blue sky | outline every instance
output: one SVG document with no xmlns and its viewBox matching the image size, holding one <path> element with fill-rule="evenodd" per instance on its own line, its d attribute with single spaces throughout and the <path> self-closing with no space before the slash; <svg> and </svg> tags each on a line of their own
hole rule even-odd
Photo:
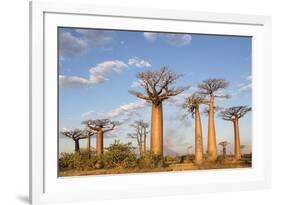
<svg viewBox="0 0 281 205">
<path fill-rule="evenodd" d="M 147 70 L 158 70 L 163 66 L 168 66 L 171 71 L 184 75 L 174 84 L 179 86 L 190 85 L 190 89 L 168 101 L 164 102 L 164 149 L 180 154 L 186 153 L 188 145 L 194 146 L 194 126 L 193 119 L 181 119 L 185 112 L 181 106 L 184 98 L 194 92 L 201 81 L 210 78 L 223 78 L 230 82 L 230 86 L 224 91 L 232 96 L 229 100 L 216 100 L 216 105 L 224 107 L 243 105 L 251 106 L 251 38 L 249 37 L 185 34 L 157 33 L 122 31 L 64 28 L 59 28 L 59 129 L 68 128 L 82 128 L 81 121 L 89 119 L 108 118 L 124 122 L 123 124 L 107 134 L 104 139 L 105 147 L 116 139 L 126 142 L 130 141 L 127 136 L 132 130 L 129 125 L 135 120 L 141 119 L 150 123 L 150 105 L 129 94 L 128 90 L 134 90 L 143 91 L 137 82 L 136 73 Z M 216 120 L 217 142 L 225 140 L 230 141 L 229 151 L 233 150 L 233 126 L 231 122 L 224 121 L 217 116 Z M 250 113 L 240 120 L 240 129 L 241 143 L 246 145 L 245 152 L 251 152 L 251 115 Z M 60 151 L 73 151 L 74 145 L 71 140 L 60 136 L 59 145 Z M 204 147 L 207 143 L 207 117 L 202 113 Z M 86 143 L 81 140 L 81 147 Z M 92 141 L 95 147 L 95 136 Z"/>
</svg>

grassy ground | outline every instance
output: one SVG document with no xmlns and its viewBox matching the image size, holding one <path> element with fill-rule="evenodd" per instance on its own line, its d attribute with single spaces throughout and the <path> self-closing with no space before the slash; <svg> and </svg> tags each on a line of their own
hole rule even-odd
<svg viewBox="0 0 281 205">
<path fill-rule="evenodd" d="M 171 162 L 165 166 L 164 167 L 154 168 L 153 169 L 149 168 L 129 168 L 123 169 L 125 168 L 104 169 L 82 170 L 73 170 L 61 171 L 59 172 L 59 176 L 77 176 L 94 175 L 117 174 L 135 173 L 156 172 L 163 172 L 178 171 L 197 170 L 216 169 L 239 168 L 247 168 L 251 167 L 251 159 L 247 158 L 243 158 L 242 160 L 238 161 L 236 161 L 232 158 L 227 158 L 227 159 L 214 162 L 212 162 L 206 161 L 200 164 L 195 164 L 190 161 L 185 161 L 181 163 L 175 162 Z"/>
</svg>

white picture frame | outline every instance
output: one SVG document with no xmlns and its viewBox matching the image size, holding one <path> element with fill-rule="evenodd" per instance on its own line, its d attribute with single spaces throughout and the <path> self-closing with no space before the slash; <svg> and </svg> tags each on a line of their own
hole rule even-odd
<svg viewBox="0 0 281 205">
<path fill-rule="evenodd" d="M 136 8 L 112 7 L 87 4 L 38 2 L 30 2 L 30 9 L 30 133 L 30 203 L 39 204 L 54 202 L 72 202 L 93 200 L 172 195 L 226 191 L 237 191 L 253 189 L 267 188 L 271 187 L 271 120 L 271 95 L 271 18 L 262 16 L 214 13 L 202 12 L 193 12 L 181 10 L 144 9 Z M 105 176 L 57 178 L 57 153 L 53 151 L 57 146 L 56 124 L 57 116 L 56 94 L 57 82 L 57 39 L 56 30 L 58 26 L 120 29 L 154 31 L 164 31 L 253 36 L 253 42 L 253 142 L 253 167 L 248 169 L 209 170 L 171 173 L 134 174 Z"/>
</svg>

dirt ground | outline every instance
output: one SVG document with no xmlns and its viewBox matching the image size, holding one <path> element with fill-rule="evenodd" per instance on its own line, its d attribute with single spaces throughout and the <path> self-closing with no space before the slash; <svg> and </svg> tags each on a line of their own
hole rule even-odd
<svg viewBox="0 0 281 205">
<path fill-rule="evenodd" d="M 206 161 L 201 164 L 195 164 L 191 162 L 175 163 L 169 163 L 171 164 L 164 166 L 166 167 L 152 168 L 122 168 L 104 169 L 82 170 L 74 170 L 60 171 L 59 173 L 59 177 L 74 176 L 100 175 L 113 174 L 118 174 L 137 173 L 158 172 L 184 171 L 193 170 L 219 169 L 238 168 L 249 168 L 253 165 L 251 165 L 251 161 L 247 160 L 236 161 L 232 159 L 226 159 L 226 160 L 218 162 L 210 162 Z"/>
</svg>

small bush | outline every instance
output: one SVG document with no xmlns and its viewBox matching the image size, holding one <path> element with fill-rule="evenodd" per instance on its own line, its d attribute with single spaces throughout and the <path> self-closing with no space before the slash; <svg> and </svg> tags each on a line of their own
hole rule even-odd
<svg viewBox="0 0 281 205">
<path fill-rule="evenodd" d="M 151 152 L 146 152 L 146 154 L 145 152 L 141 158 L 140 157 L 139 163 L 139 167 L 142 168 L 154 168 L 163 166 L 163 157 L 159 155 L 154 154 Z"/>
<path fill-rule="evenodd" d="M 137 158 L 131 143 L 123 144 L 119 142 L 121 141 L 116 141 L 108 147 L 107 147 L 105 152 L 102 157 L 102 160 L 106 168 L 112 168 L 116 167 L 123 168 L 127 168 L 136 167 L 137 165 Z"/>
<path fill-rule="evenodd" d="M 61 170 L 77 169 L 81 169 L 82 167 L 82 158 L 80 154 L 76 153 L 62 153 L 60 158 L 59 159 L 59 166 Z"/>
</svg>

